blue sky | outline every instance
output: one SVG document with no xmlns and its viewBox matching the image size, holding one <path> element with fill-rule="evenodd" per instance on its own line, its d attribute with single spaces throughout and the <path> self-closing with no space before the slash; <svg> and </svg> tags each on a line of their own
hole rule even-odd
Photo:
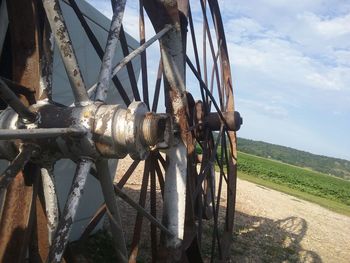
<svg viewBox="0 0 350 263">
<path fill-rule="evenodd" d="M 244 119 L 244 124 L 237 136 L 288 146 L 318 154 L 350 159 L 350 11 L 350 1 L 326 1 L 316 0 L 310 1 L 262 0 L 256 1 L 220 0 L 220 4 L 226 32 L 235 92 L 236 109 L 241 113 Z M 137 1 L 129 1 L 125 15 L 127 19 L 125 25 L 126 31 L 133 35 L 138 36 Z M 89 0 L 92 4 L 104 14 L 110 16 L 109 1 Z M 199 7 L 193 4 L 194 19 L 199 21 Z M 149 56 L 150 64 L 158 65 L 158 57 Z M 151 37 L 152 32 L 148 30 L 146 36 Z M 150 69 L 150 76 L 157 69 Z"/>
</svg>

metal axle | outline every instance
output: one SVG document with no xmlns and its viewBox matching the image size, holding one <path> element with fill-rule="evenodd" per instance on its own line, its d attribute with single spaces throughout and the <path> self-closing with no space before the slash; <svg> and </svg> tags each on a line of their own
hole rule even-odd
<svg viewBox="0 0 350 263">
<path fill-rule="evenodd" d="M 31 110 L 38 118 L 35 123 L 26 124 L 19 120 L 18 114 L 9 107 L 0 114 L 0 133 L 5 138 L 14 140 L 0 140 L 0 158 L 13 159 L 18 152 L 18 144 L 28 142 L 38 145 L 41 149 L 41 156 L 38 162 L 53 161 L 63 158 L 68 158 L 75 160 L 82 156 L 94 159 L 101 157 L 108 158 L 123 158 L 128 154 L 135 159 L 145 159 L 151 149 L 158 145 L 163 148 L 168 146 L 172 137 L 171 120 L 170 116 L 166 114 L 156 114 L 148 111 L 146 105 L 141 102 L 132 102 L 127 109 L 120 105 L 107 105 L 100 103 L 92 103 L 86 106 L 72 107 L 64 107 L 49 103 L 39 103 L 31 106 Z"/>
</svg>

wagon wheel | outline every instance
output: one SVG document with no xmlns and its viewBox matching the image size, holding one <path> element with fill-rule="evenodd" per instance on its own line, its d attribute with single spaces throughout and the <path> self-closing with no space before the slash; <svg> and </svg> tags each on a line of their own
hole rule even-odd
<svg viewBox="0 0 350 263">
<path fill-rule="evenodd" d="M 114 192 L 138 210 L 129 261 L 136 261 L 143 216 L 151 221 L 152 260 L 201 260 L 203 219 L 212 219 L 213 224 L 211 258 L 226 259 L 232 233 L 235 197 L 236 163 L 236 149 L 235 130 L 239 129 L 240 119 L 234 112 L 231 78 L 226 43 L 217 1 L 201 2 L 204 35 L 203 48 L 204 63 L 201 71 L 193 23 L 189 6 L 186 2 L 172 2 L 140 1 L 140 33 L 142 46 L 128 55 L 122 24 L 125 1 L 112 2 L 114 13 L 107 45 L 104 53 L 74 1 L 69 1 L 90 40 L 103 62 L 97 84 L 92 90 L 91 101 L 80 72 L 58 2 L 44 0 L 43 5 L 28 1 L 21 12 L 13 8 L 15 1 L 9 1 L 9 16 L 12 47 L 3 47 L 1 61 L 7 67 L 11 65 L 15 72 L 0 72 L 12 81 L 1 79 L 1 98 L 10 106 L 2 114 L 3 130 L 0 135 L 2 140 L 1 149 L 2 158 L 13 160 L 10 166 L 1 176 L 1 228 L 1 232 L 8 228 L 8 218 L 18 218 L 25 222 L 11 224 L 13 233 L 21 223 L 25 234 L 15 238 L 16 246 L 21 248 L 22 253 L 12 254 L 9 247 L 13 247 L 13 236 L 2 242 L 2 258 L 21 261 L 25 256 L 30 242 L 30 256 L 38 244 L 42 261 L 48 253 L 48 262 L 60 262 L 63 254 L 85 181 L 89 171 L 100 180 L 106 203 L 92 219 L 85 232 L 89 233 L 104 211 L 108 212 L 119 262 L 127 261 L 128 256 L 119 217 L 119 212 L 114 196 Z M 128 153 L 137 160 L 146 158 L 139 203 L 132 200 L 121 189 L 131 175 L 138 161 L 134 162 L 119 182 L 113 186 L 105 159 L 123 157 Z M 52 53 L 49 40 L 50 27 L 60 50 L 75 99 L 75 106 L 66 108 L 51 101 L 51 85 Z M 142 100 L 139 92 L 130 60 L 158 38 L 160 42 L 161 61 L 152 106 L 150 105 L 147 75 L 146 52 L 141 53 L 142 79 Z M 58 210 L 51 170 L 55 161 L 61 158 L 70 158 L 77 162 L 77 167 L 67 202 L 59 223 L 57 219 Z M 134 98 L 145 103 L 130 103 L 130 99 L 117 78 L 113 77 L 113 82 L 128 108 L 124 110 L 121 106 L 104 104 L 111 77 L 126 64 Z M 202 103 L 193 103 L 192 95 L 185 90 L 185 63 L 198 80 Z M 24 198 L 26 209 L 18 209 L 14 212 L 9 207 L 17 203 L 11 199 L 15 186 L 28 193 L 29 198 Z M 156 175 L 161 186 L 164 200 L 162 223 L 156 219 Z M 154 114 L 146 112 L 157 110 L 162 74 L 164 79 L 165 106 L 168 114 Z M 157 33 L 145 43 L 143 7 L 146 11 Z M 189 22 L 196 68 L 186 54 L 186 32 L 187 20 Z M 111 61 L 119 38 L 126 58 L 112 69 Z M 38 194 L 45 211 L 49 234 L 45 238 L 45 216 L 35 216 L 41 211 L 35 205 L 35 199 Z M 225 182 L 227 190 L 226 206 L 223 219 L 219 217 L 221 194 Z M 143 207 L 150 177 L 151 212 L 147 212 Z M 25 103 L 33 104 L 28 110 L 12 93 L 27 95 Z M 206 45 L 208 41 L 212 58 L 211 64 L 206 62 Z M 30 43 L 20 56 L 16 53 L 18 45 Z M 215 159 L 220 167 L 220 176 L 214 176 L 213 166 Z M 34 172 L 40 168 L 44 189 L 40 191 L 38 175 Z M 195 148 L 198 143 L 202 149 L 202 158 L 196 158 Z M 210 84 L 207 83 L 207 67 L 213 67 Z M 37 241 L 47 241 L 51 244 L 48 252 L 43 252 L 46 243 Z M 196 167 L 196 159 L 202 159 L 199 173 Z M 52 122 L 53 113 L 60 117 L 60 121 Z M 31 229 L 37 220 L 38 235 Z M 32 73 L 26 82 L 22 80 L 28 71 Z M 28 24 L 32 31 L 22 37 Z M 216 32 L 216 42 L 211 33 L 211 28 Z M 213 84 L 216 80 L 217 91 L 213 91 Z M 223 150 L 217 154 L 219 142 Z M 12 50 L 12 57 L 3 56 Z M 220 130 L 216 139 L 213 130 Z M 17 174 L 26 165 L 23 175 Z M 212 23 L 207 17 L 208 13 L 213 19 Z M 165 159 L 159 151 L 167 153 Z M 159 242 L 159 233 L 161 229 L 160 237 L 165 242 Z M 219 99 L 220 105 L 215 100 L 215 94 Z M 215 108 L 214 114 L 210 112 L 211 107 Z M 160 166 L 164 166 L 164 177 Z M 30 181 L 24 186 L 23 180 Z"/>
</svg>

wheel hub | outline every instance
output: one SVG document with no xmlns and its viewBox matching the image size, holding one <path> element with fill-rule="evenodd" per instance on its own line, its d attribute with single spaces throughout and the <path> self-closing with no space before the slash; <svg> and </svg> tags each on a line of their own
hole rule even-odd
<svg viewBox="0 0 350 263">
<path fill-rule="evenodd" d="M 67 107 L 60 105 L 45 102 L 41 102 L 31 106 L 31 110 L 37 114 L 37 120 L 33 123 L 25 123 L 19 118 L 17 113 L 10 108 L 3 111 L 0 115 L 0 128 L 14 130 L 27 129 L 34 134 L 40 129 L 61 128 L 70 128 L 83 131 L 80 135 L 67 133 L 53 138 L 36 138 L 9 140 L 11 141 L 0 140 L 0 156 L 9 160 L 13 159 L 22 143 L 34 143 L 41 147 L 41 155 L 39 163 L 46 159 L 50 161 L 65 158 L 69 158 L 74 160 L 81 156 L 88 157 L 95 159 L 100 157 L 109 158 L 124 158 L 128 153 L 134 159 L 145 159 L 148 155 L 150 150 L 155 147 L 164 148 L 168 147 L 172 136 L 172 128 L 171 119 L 168 114 L 156 114 L 148 111 L 146 105 L 141 102 L 132 102 L 127 109 L 121 105 L 107 105 L 96 102 L 85 106 L 73 107 Z"/>
</svg>

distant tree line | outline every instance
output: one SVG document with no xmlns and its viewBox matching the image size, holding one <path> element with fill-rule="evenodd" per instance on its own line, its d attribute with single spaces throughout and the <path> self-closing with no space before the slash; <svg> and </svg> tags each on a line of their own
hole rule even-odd
<svg viewBox="0 0 350 263">
<path fill-rule="evenodd" d="M 306 168 L 323 173 L 336 176 L 345 179 L 350 179 L 350 161 L 342 159 L 312 154 L 308 152 L 297 150 L 292 148 L 268 143 L 260 141 L 256 141 L 242 138 L 238 138 L 238 150 L 242 152 L 266 158 L 272 159 L 293 165 L 302 167 Z"/>
</svg>

